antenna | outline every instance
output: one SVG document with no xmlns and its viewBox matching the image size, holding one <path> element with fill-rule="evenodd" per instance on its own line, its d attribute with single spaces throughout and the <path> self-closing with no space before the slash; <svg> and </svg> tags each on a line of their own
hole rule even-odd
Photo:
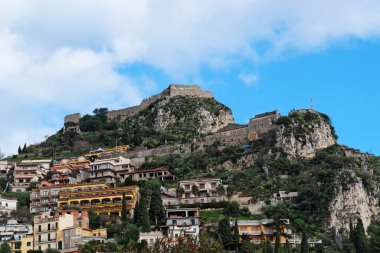
<svg viewBox="0 0 380 253">
<path fill-rule="evenodd" d="M 314 108 L 313 99 L 311 99 L 310 109 L 313 110 L 314 110 Z"/>
</svg>

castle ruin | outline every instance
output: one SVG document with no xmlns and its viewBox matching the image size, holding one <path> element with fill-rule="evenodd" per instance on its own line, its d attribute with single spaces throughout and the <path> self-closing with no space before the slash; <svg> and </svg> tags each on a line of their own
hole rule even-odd
<svg viewBox="0 0 380 253">
<path fill-rule="evenodd" d="M 141 111 L 145 109 L 150 105 L 161 99 L 166 97 L 187 96 L 197 97 L 204 98 L 213 98 L 212 93 L 208 91 L 204 91 L 197 85 L 184 85 L 172 84 L 164 90 L 159 94 L 155 95 L 143 100 L 139 105 L 122 109 L 110 111 L 106 114 L 109 121 L 115 120 L 116 121 L 124 121 L 129 117 L 136 114 Z M 79 123 L 79 120 L 81 116 L 78 112 L 74 114 L 66 115 L 64 119 L 64 123 L 71 122 L 75 123 Z"/>
</svg>

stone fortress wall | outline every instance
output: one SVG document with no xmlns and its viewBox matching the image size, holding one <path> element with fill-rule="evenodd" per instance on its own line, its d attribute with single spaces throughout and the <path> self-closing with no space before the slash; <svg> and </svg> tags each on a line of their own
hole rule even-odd
<svg viewBox="0 0 380 253">
<path fill-rule="evenodd" d="M 164 90 L 159 94 L 155 95 L 143 100 L 139 105 L 122 109 L 110 111 L 107 114 L 108 120 L 110 121 L 114 120 L 118 121 L 122 121 L 135 114 L 145 109 L 150 105 L 161 99 L 166 97 L 185 96 L 189 96 L 207 98 L 211 98 L 213 97 L 212 93 L 208 91 L 204 91 L 197 85 L 184 85 L 172 84 Z M 78 123 L 81 116 L 78 112 L 77 114 L 66 115 L 64 121 L 65 123 L 69 122 Z"/>
</svg>

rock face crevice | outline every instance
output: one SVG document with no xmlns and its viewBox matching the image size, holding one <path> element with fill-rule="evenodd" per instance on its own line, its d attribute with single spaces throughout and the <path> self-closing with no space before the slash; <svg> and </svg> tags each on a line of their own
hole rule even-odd
<svg viewBox="0 0 380 253">
<path fill-rule="evenodd" d="M 310 158 L 314 157 L 317 151 L 333 145 L 337 142 L 332 126 L 318 113 L 314 111 L 296 111 L 291 113 L 287 119 L 286 124 L 280 124 L 277 130 L 276 147 L 280 147 L 291 157 L 297 157 Z"/>
<path fill-rule="evenodd" d="M 340 232 L 344 235 L 348 235 L 350 217 L 354 222 L 360 217 L 366 230 L 370 224 L 372 219 L 380 213 L 379 204 L 379 199 L 374 196 L 367 193 L 364 186 L 361 178 L 356 176 L 354 172 L 350 171 L 345 171 L 340 173 L 339 173 L 335 181 L 333 197 L 329 207 L 330 214 L 329 221 L 329 226 Z"/>
</svg>

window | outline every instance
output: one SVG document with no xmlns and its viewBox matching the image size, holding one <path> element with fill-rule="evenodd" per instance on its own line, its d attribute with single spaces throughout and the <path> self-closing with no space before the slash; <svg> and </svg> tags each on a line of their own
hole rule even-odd
<svg viewBox="0 0 380 253">
<path fill-rule="evenodd" d="M 15 242 L 15 249 L 21 249 L 21 242 Z"/>
<path fill-rule="evenodd" d="M 38 232 L 41 232 L 41 225 L 39 225 L 38 228 Z"/>
<path fill-rule="evenodd" d="M 48 226 L 48 230 L 51 230 L 51 224 L 49 222 Z"/>
<path fill-rule="evenodd" d="M 27 246 L 30 247 L 31 246 L 31 242 L 27 242 Z"/>
<path fill-rule="evenodd" d="M 39 235 L 38 238 L 38 242 L 41 242 L 41 235 Z"/>
<path fill-rule="evenodd" d="M 52 240 L 51 239 L 51 237 L 49 233 L 48 235 L 48 241 Z"/>
<path fill-rule="evenodd" d="M 172 220 L 172 225 L 177 225 L 177 220 Z"/>
</svg>

